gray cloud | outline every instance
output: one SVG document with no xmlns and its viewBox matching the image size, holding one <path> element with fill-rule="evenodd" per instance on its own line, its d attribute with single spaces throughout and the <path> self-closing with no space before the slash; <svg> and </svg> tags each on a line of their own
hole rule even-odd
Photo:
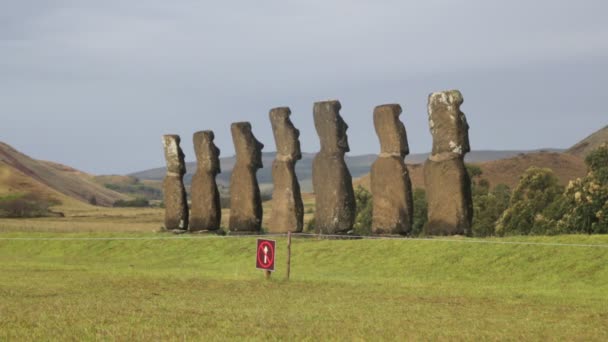
<svg viewBox="0 0 608 342">
<path fill-rule="evenodd" d="M 450 88 L 461 88 L 466 99 L 463 107 L 470 119 L 472 148 L 508 148 L 565 147 L 606 123 L 601 90 L 608 80 L 608 25 L 603 17 L 608 9 L 606 1 L 381 1 L 237 1 L 216 3 L 204 1 L 28 1 L 0 2 L 0 138 L 36 157 L 59 161 L 94 173 L 127 172 L 163 164 L 159 135 L 170 132 L 182 134 L 188 157 L 192 157 L 190 137 L 195 130 L 214 129 L 223 154 L 233 153 L 229 127 L 231 121 L 251 120 L 256 134 L 271 151 L 274 147 L 266 112 L 273 106 L 290 105 L 294 113 L 293 120 L 301 129 L 304 150 L 313 151 L 318 148 L 311 115 L 313 101 L 339 97 L 350 128 L 352 153 L 374 153 L 378 146 L 371 122 L 372 106 L 387 102 L 401 102 L 413 152 L 428 151 L 430 140 L 426 124 L 425 102 L 428 92 Z"/>
</svg>

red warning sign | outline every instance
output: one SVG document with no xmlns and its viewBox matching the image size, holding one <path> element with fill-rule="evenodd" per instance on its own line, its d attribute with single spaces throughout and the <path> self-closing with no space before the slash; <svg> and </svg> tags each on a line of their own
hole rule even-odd
<svg viewBox="0 0 608 342">
<path fill-rule="evenodd" d="M 272 240 L 261 239 L 257 239 L 256 268 L 269 271 L 274 271 L 275 257 L 275 251 L 276 241 Z"/>
</svg>

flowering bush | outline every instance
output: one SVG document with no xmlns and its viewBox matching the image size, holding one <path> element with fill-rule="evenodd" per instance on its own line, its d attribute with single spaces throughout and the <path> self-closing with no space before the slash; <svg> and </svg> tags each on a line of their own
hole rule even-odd
<svg viewBox="0 0 608 342">
<path fill-rule="evenodd" d="M 556 225 L 553 219 L 554 203 L 558 203 L 563 189 L 558 185 L 558 181 L 552 170 L 546 168 L 530 167 L 523 175 L 517 187 L 512 193 L 509 206 L 503 213 L 497 223 L 496 228 L 496 234 L 501 235 L 556 234 L 554 228 Z"/>
<path fill-rule="evenodd" d="M 608 231 L 608 147 L 604 145 L 594 151 L 585 159 L 590 172 L 583 179 L 579 178 L 569 183 L 564 193 L 565 211 L 558 223 L 558 229 L 571 233 L 606 234 Z"/>
</svg>

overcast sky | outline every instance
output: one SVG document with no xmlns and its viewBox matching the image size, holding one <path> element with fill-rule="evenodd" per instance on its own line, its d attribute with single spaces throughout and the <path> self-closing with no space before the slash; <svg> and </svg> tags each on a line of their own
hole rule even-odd
<svg viewBox="0 0 608 342">
<path fill-rule="evenodd" d="M 193 160 L 192 132 L 213 129 L 223 156 L 233 155 L 230 122 L 251 121 L 255 135 L 266 145 L 265 151 L 275 150 L 268 114 L 270 107 L 291 106 L 293 123 L 301 130 L 302 150 L 315 153 L 319 145 L 312 119 L 313 101 L 338 98 L 342 104 L 341 114 L 348 124 L 351 154 L 377 153 L 379 147 L 372 123 L 372 110 L 378 104 L 400 102 L 412 153 L 430 151 L 431 143 L 426 111 L 427 96 L 430 92 L 456 88 L 461 90 L 465 101 L 462 107 L 470 124 L 470 141 L 473 149 L 532 149 L 546 147 L 565 148 L 608 123 L 608 19 L 608 1 L 510 0 L 441 1 L 437 0 L 398 1 L 362 0 L 245 1 L 87 0 L 0 0 L 0 140 L 35 158 L 57 161 L 91 173 L 127 173 L 164 165 L 160 135 L 167 133 L 180 134 L 187 160 Z"/>
</svg>

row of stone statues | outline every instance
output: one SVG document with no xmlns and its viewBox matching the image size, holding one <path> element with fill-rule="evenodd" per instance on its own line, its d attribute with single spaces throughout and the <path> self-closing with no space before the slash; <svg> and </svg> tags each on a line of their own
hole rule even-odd
<svg viewBox="0 0 608 342">
<path fill-rule="evenodd" d="M 428 121 L 433 140 L 432 152 L 424 166 L 424 173 L 428 207 L 428 220 L 427 233 L 433 235 L 469 234 L 472 217 L 471 185 L 464 163 L 464 154 L 469 152 L 468 125 L 464 114 L 459 110 L 464 98 L 458 90 L 430 94 L 428 101 Z M 344 159 L 345 153 L 349 151 L 347 132 L 348 126 L 339 114 L 342 105 L 337 101 L 324 101 L 313 104 L 314 124 L 320 140 L 320 151 L 313 160 L 313 185 L 315 196 L 315 225 L 317 232 L 325 234 L 345 234 L 352 230 L 356 214 L 356 205 L 351 176 Z M 176 229 L 205 232 L 219 231 L 221 220 L 220 198 L 215 178 L 220 171 L 219 150 L 214 144 L 214 134 L 210 130 L 194 133 L 193 139 L 198 168 L 192 179 L 190 213 L 183 181 L 185 170 L 184 155 L 180 148 L 180 138 L 176 135 L 164 135 L 163 140 L 168 173 L 163 185 L 165 203 L 165 228 L 172 230 Z M 377 234 L 406 235 L 412 230 L 413 212 L 412 186 L 404 159 L 409 152 L 405 127 L 399 119 L 402 109 L 397 103 L 375 107 L 373 115 L 375 129 L 380 141 L 381 151 L 371 170 L 371 189 L 373 198 L 372 231 Z M 303 228 L 303 204 L 295 168 L 296 162 L 301 159 L 299 132 L 290 120 L 291 110 L 287 107 L 273 108 L 269 114 L 277 150 L 277 154 L 272 166 L 273 190 L 272 214 L 267 227 L 271 233 L 301 232 Z M 261 156 L 263 145 L 256 139 L 248 122 L 232 123 L 231 131 L 237 159 L 231 176 L 229 233 L 243 234 L 260 232 L 263 214 L 261 197 L 256 175 L 258 169 L 263 167 Z"/>
</svg>

